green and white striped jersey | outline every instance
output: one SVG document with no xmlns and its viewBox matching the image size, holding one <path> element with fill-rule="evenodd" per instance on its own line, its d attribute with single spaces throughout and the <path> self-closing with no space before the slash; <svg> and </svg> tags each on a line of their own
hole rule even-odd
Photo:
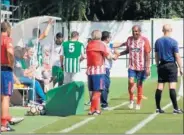
<svg viewBox="0 0 184 135">
<path fill-rule="evenodd" d="M 77 41 L 67 41 L 63 43 L 62 46 L 61 53 L 59 54 L 63 54 L 64 59 L 63 63 L 64 67 L 64 71 L 70 73 L 75 73 L 80 72 L 80 59 L 81 57 L 84 53 L 84 46 L 81 42 Z"/>
<path fill-rule="evenodd" d="M 42 66 L 43 62 L 43 49 L 39 41 L 37 45 L 36 41 L 37 43 L 37 38 L 33 37 L 35 38 L 30 39 L 27 45 L 28 47 L 32 47 L 36 46 L 35 51 L 34 49 L 34 53 L 36 53 L 35 57 L 36 63 L 38 63 L 39 66 Z"/>
</svg>

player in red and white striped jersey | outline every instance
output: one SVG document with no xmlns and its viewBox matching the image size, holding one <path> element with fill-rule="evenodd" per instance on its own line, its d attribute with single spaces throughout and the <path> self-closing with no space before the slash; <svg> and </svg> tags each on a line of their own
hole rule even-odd
<svg viewBox="0 0 184 135">
<path fill-rule="evenodd" d="M 128 74 L 129 80 L 128 87 L 130 99 L 130 103 L 129 108 L 132 109 L 134 104 L 134 98 L 133 94 L 134 84 L 135 78 L 137 81 L 137 91 L 138 89 L 137 96 L 137 102 L 136 109 L 139 110 L 143 93 L 143 80 L 150 75 L 150 52 L 151 50 L 149 42 L 147 38 L 142 36 L 141 33 L 141 27 L 137 25 L 136 25 L 132 27 L 132 32 L 133 36 L 131 36 L 127 39 L 126 46 L 127 46 L 126 50 L 120 53 L 120 55 L 124 55 L 129 53 L 129 65 Z"/>
<path fill-rule="evenodd" d="M 104 88 L 104 76 L 106 72 L 105 71 L 105 58 L 110 59 L 116 58 L 116 56 L 113 56 L 106 46 L 105 45 L 101 40 L 102 33 L 98 30 L 96 30 L 92 32 L 92 41 L 89 42 L 86 49 L 87 59 L 87 67 L 88 83 L 88 87 L 90 91 L 92 91 L 91 105 L 89 115 L 98 115 L 101 113 L 100 110 L 100 104 L 101 90 L 105 89 Z"/>
</svg>

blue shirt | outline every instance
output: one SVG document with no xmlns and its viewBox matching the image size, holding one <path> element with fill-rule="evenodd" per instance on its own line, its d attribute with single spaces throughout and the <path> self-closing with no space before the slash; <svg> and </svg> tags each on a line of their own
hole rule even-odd
<svg viewBox="0 0 184 135">
<path fill-rule="evenodd" d="M 158 39 L 157 39 L 155 43 L 155 52 L 159 53 L 158 54 L 159 61 L 168 62 L 175 62 L 175 58 L 174 53 L 178 53 L 179 52 L 178 45 L 177 41 L 170 37 L 162 37 Z"/>
</svg>

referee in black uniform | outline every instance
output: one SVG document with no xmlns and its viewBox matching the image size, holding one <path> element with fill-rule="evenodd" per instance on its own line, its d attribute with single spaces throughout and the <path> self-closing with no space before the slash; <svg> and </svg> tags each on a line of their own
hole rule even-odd
<svg viewBox="0 0 184 135">
<path fill-rule="evenodd" d="M 163 30 L 164 36 L 158 39 L 157 40 L 155 43 L 155 58 L 157 66 L 158 78 L 158 82 L 157 89 L 155 93 L 156 107 L 157 107 L 156 112 L 159 113 L 163 113 L 165 112 L 161 109 L 160 104 L 161 99 L 162 91 L 164 88 L 164 84 L 168 82 L 169 84 L 169 88 L 170 98 L 172 102 L 174 110 L 173 113 L 176 114 L 182 113 L 184 112 L 180 109 L 178 107 L 177 101 L 176 86 L 178 79 L 178 68 L 177 66 L 178 64 L 179 68 L 179 70 L 181 75 L 183 74 L 182 69 L 182 65 L 181 58 L 179 54 L 179 50 L 177 41 L 174 39 L 170 37 L 172 30 L 171 26 L 168 24 L 167 24 L 163 26 Z M 176 66 L 176 61 L 177 63 L 177 65 Z"/>
</svg>

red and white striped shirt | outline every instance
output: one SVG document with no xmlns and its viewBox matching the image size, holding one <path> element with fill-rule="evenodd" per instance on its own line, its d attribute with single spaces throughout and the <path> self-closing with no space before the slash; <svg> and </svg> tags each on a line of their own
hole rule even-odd
<svg viewBox="0 0 184 135">
<path fill-rule="evenodd" d="M 141 71 L 145 70 L 146 64 L 145 60 L 146 61 L 145 57 L 146 53 L 150 53 L 151 50 L 149 42 L 147 38 L 142 36 L 137 40 L 135 40 L 134 41 L 133 36 L 132 36 L 128 38 L 126 44 L 128 48 L 129 52 L 129 68 L 133 70 Z"/>
<path fill-rule="evenodd" d="M 105 68 L 105 66 L 103 65 L 101 66 L 89 66 L 87 69 L 87 75 L 92 75 L 101 74 L 105 74 L 106 73 Z"/>
<path fill-rule="evenodd" d="M 94 41 L 90 41 L 87 46 L 86 50 L 87 60 L 87 75 L 106 74 L 105 69 L 105 57 L 109 55 L 110 52 L 109 52 L 107 48 L 103 42 L 96 40 L 92 40 Z"/>
</svg>

